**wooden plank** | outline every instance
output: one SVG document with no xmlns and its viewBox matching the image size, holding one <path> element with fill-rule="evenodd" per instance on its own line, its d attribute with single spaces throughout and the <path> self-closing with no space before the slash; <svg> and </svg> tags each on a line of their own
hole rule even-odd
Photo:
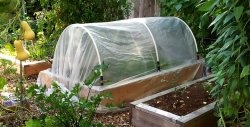
<svg viewBox="0 0 250 127">
<path fill-rule="evenodd" d="M 183 127 L 217 127 L 217 120 L 215 116 L 214 117 L 214 113 L 213 110 L 209 110 L 211 111 L 207 112 L 201 116 L 200 116 L 195 119 L 192 119 L 194 120 L 188 122 L 183 125 Z"/>
<path fill-rule="evenodd" d="M 202 116 L 203 115 L 205 115 L 205 113 L 210 111 L 214 109 L 215 103 L 214 101 L 213 103 L 211 103 L 199 109 L 188 114 L 184 116 L 179 118 L 178 121 L 180 121 L 182 123 L 186 124 L 187 122 L 193 120 L 191 119 L 195 119 Z"/>
<path fill-rule="evenodd" d="M 23 68 L 24 70 L 24 72 L 23 72 L 25 76 L 27 76 L 35 74 L 39 74 L 40 71 L 45 70 L 49 68 L 51 68 L 52 64 L 49 62 L 44 62 L 46 61 L 42 62 L 42 61 L 37 63 L 31 64 L 33 63 L 28 63 L 24 64 Z"/>
<path fill-rule="evenodd" d="M 160 92 L 167 89 L 172 88 L 183 83 L 193 80 L 201 64 L 200 63 L 196 63 L 185 67 L 172 70 L 170 72 L 162 73 L 159 74 L 149 78 L 142 79 L 125 84 L 114 87 L 114 85 L 101 88 L 96 87 L 91 89 L 94 91 L 98 91 L 99 93 L 103 93 L 108 92 L 106 93 L 111 93 L 112 97 L 112 99 L 106 99 L 102 101 L 103 105 L 111 103 L 116 105 L 117 104 L 124 103 L 126 104 L 135 100 L 137 100 L 146 96 L 151 95 L 155 93 Z"/>
<path fill-rule="evenodd" d="M 161 119 L 166 119 L 164 120 L 171 121 L 173 123 L 177 123 L 177 120 L 181 118 L 182 117 L 169 112 L 167 112 L 163 110 L 150 106 L 143 103 L 139 103 L 141 104 L 138 104 L 134 107 L 137 109 L 150 114 L 153 115 L 155 115 Z"/>
<path fill-rule="evenodd" d="M 155 73 L 138 78 L 131 80 L 132 81 L 118 83 L 106 86 L 93 86 L 90 91 L 90 96 L 94 95 L 107 92 L 112 94 L 112 99 L 104 99 L 101 104 L 104 105 L 112 103 L 114 105 L 121 105 L 119 104 L 127 105 L 131 102 L 152 94 L 163 91 L 167 89 L 172 88 L 179 85 L 189 81 L 193 80 L 202 65 L 202 61 L 198 61 L 195 63 L 181 66 L 169 69 L 170 70 L 163 70 L 160 72 L 155 72 Z M 40 72 L 38 80 L 44 85 L 45 84 L 49 87 L 53 80 L 54 79 L 58 80 L 57 81 L 66 83 L 66 87 L 68 82 L 64 80 L 67 80 L 59 77 L 56 77 L 54 75 L 52 79 L 52 74 L 52 73 L 47 70 Z M 82 97 L 87 97 L 89 90 L 87 86 L 83 87 L 79 94 Z"/>
<path fill-rule="evenodd" d="M 141 99 L 136 101 L 132 102 L 130 107 L 132 112 L 132 119 L 131 117 L 132 124 L 139 125 L 141 125 L 141 122 L 145 122 L 145 120 L 140 117 L 144 116 L 148 117 L 147 121 L 148 122 L 150 122 L 151 126 L 158 126 L 158 122 L 163 121 L 168 121 L 174 124 L 178 125 L 182 127 L 215 127 L 216 125 L 216 119 L 214 115 L 213 117 L 213 111 L 215 104 L 215 102 L 214 102 L 203 107 L 184 116 L 180 116 L 173 114 L 170 112 L 165 111 L 145 104 L 143 103 L 158 97 L 169 93 L 182 88 L 187 87 L 196 83 L 205 81 L 211 78 L 212 76 L 211 74 L 210 76 L 201 78 L 181 85 L 161 92 Z M 150 116 L 158 116 L 156 117 L 149 117 Z M 133 111 L 137 112 L 133 114 Z M 156 123 L 153 121 L 159 121 Z M 134 109 L 135 109 L 137 110 L 133 110 Z M 137 122 L 132 122 L 135 121 Z"/>
<path fill-rule="evenodd" d="M 180 125 L 172 123 L 171 121 L 166 121 L 168 120 L 162 119 L 160 118 L 156 115 L 149 114 L 140 110 L 133 108 L 132 111 L 132 125 L 134 125 L 136 127 L 180 127 Z"/>
</svg>

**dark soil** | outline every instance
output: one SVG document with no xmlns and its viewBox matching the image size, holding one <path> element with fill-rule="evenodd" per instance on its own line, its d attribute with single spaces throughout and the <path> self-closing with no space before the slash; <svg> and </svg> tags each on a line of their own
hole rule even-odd
<svg viewBox="0 0 250 127">
<path fill-rule="evenodd" d="M 202 83 L 197 83 L 187 88 L 184 88 L 167 94 L 156 98 L 151 100 L 147 102 L 146 103 L 153 107 L 159 108 L 159 109 L 170 112 L 177 115 L 182 116 L 192 112 L 204 106 L 213 102 L 213 100 L 209 94 L 208 90 L 205 90 L 205 89 Z"/>
</svg>

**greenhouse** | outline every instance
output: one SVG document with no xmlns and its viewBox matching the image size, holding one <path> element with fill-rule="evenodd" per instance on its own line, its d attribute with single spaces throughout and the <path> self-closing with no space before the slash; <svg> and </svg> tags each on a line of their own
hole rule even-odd
<svg viewBox="0 0 250 127">
<path fill-rule="evenodd" d="M 94 85 L 107 85 L 120 83 L 129 81 L 129 80 L 167 69 L 197 61 L 196 55 L 197 49 L 196 41 L 192 32 L 185 22 L 178 18 L 174 17 L 151 17 L 147 18 L 138 18 L 109 22 L 82 24 L 73 24 L 67 27 L 62 33 L 59 39 L 55 50 L 51 72 L 53 79 L 64 84 L 70 90 L 77 83 L 83 83 L 94 73 L 101 73 L 97 80 L 95 80 Z M 94 70 L 99 66 L 99 70 Z M 60 81 L 61 78 L 65 81 Z"/>
</svg>

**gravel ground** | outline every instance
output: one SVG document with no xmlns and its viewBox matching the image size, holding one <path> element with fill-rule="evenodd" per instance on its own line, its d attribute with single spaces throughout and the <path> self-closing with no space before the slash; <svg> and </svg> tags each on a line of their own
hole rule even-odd
<svg viewBox="0 0 250 127">
<path fill-rule="evenodd" d="M 130 126 L 129 111 L 122 111 L 124 112 L 113 113 L 101 114 L 97 114 L 94 119 L 94 120 L 105 124 L 106 125 L 111 125 L 117 127 L 133 127 L 131 124 Z"/>
</svg>

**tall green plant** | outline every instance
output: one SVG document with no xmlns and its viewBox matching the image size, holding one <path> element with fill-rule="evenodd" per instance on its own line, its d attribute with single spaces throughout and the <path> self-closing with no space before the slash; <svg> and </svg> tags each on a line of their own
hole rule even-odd
<svg viewBox="0 0 250 127">
<path fill-rule="evenodd" d="M 250 19 L 250 1 L 230 0 L 210 0 L 203 3 L 199 8 L 200 11 L 204 11 L 206 15 L 212 16 L 214 18 L 210 25 L 213 29 L 212 31 L 217 34 L 218 38 L 216 40 L 209 48 L 210 51 L 207 55 L 208 62 L 211 67 L 214 74 L 214 80 L 216 81 L 216 85 L 214 87 L 211 92 L 217 100 L 217 106 L 218 114 L 220 118 L 218 122 L 219 126 L 244 126 L 249 127 L 250 125 L 250 61 L 250 46 L 249 42 L 250 32 L 250 27 L 249 23 Z"/>
</svg>

